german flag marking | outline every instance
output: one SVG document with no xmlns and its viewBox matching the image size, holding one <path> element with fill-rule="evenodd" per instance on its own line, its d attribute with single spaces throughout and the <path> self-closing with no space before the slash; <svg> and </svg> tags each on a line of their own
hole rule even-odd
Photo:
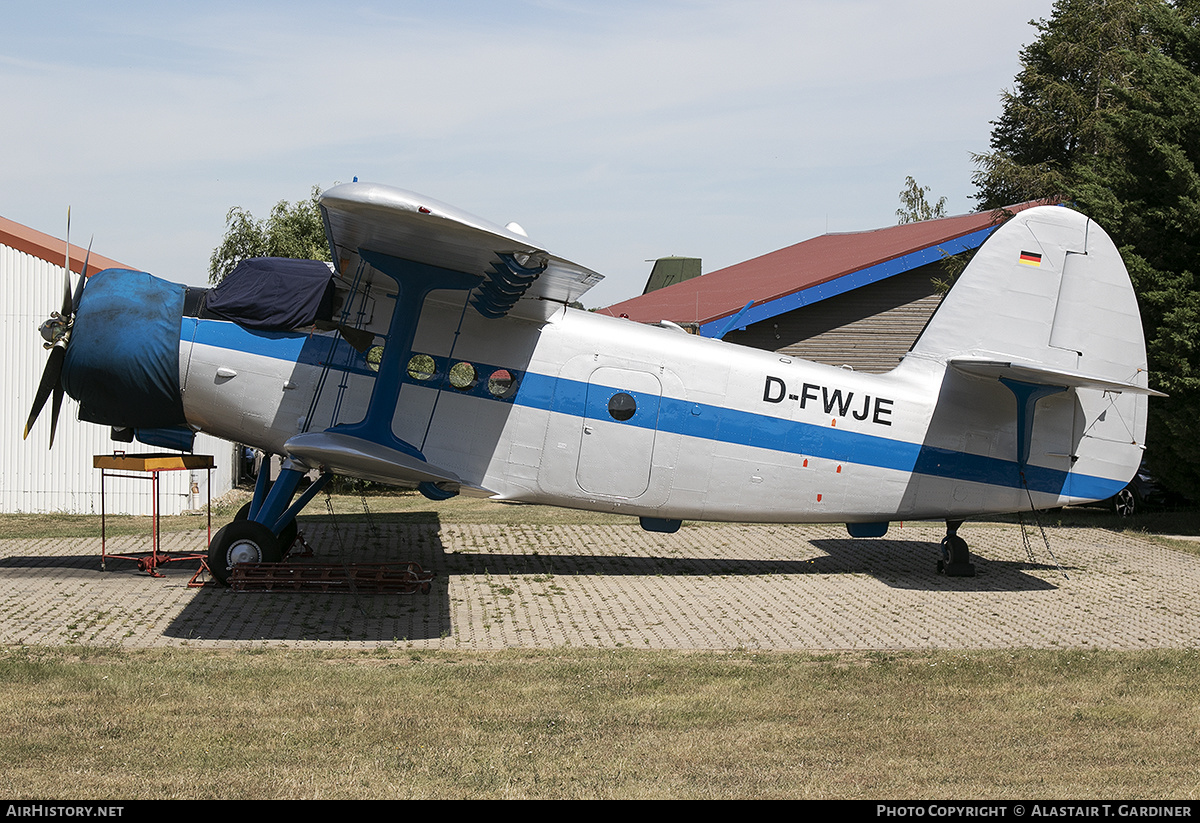
<svg viewBox="0 0 1200 823">
<path fill-rule="evenodd" d="M 1042 255 L 1038 253 L 1027 251 L 1023 251 L 1020 253 L 1019 262 L 1022 264 L 1038 267 L 1041 265 Z"/>
</svg>

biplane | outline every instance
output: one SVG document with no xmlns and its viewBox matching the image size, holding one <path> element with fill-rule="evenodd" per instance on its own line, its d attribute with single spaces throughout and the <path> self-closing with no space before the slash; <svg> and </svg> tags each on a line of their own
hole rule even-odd
<svg viewBox="0 0 1200 823">
<path fill-rule="evenodd" d="M 1149 389 L 1142 327 L 1129 276 L 1108 234 L 1084 215 L 1065 207 L 1032 207 L 1011 218 L 985 241 L 898 367 L 883 375 L 859 373 L 686 333 L 672 323 L 647 325 L 572 308 L 601 275 L 547 251 L 516 224 L 498 226 L 430 198 L 383 185 L 354 182 L 326 191 L 319 199 L 333 262 L 251 259 L 212 290 L 186 287 L 140 272 L 112 268 L 64 285 L 63 309 L 42 327 L 51 354 L 25 433 L 53 394 L 53 428 L 64 391 L 80 402 L 80 419 L 113 427 L 115 436 L 186 450 L 199 430 L 282 457 L 278 475 L 260 471 L 251 504 L 209 544 L 209 568 L 223 581 L 237 563 L 277 561 L 296 535 L 295 517 L 334 474 L 416 488 L 434 501 L 460 494 L 628 514 L 649 531 L 673 532 L 683 520 L 846 524 L 853 537 L 882 536 L 894 520 L 946 520 L 943 571 L 973 574 L 968 547 L 956 530 L 965 519 L 1105 499 L 1124 488 L 1142 460 Z M 300 480 L 315 470 L 320 476 L 305 488 Z"/>
</svg>

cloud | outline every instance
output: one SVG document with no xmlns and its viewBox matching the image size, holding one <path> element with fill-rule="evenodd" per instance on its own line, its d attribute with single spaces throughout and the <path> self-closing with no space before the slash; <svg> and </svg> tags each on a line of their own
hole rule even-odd
<svg viewBox="0 0 1200 823">
<path fill-rule="evenodd" d="M 572 2 L 392 4 L 163 4 L 99 9 L 87 4 L 15 14 L 0 59 L 0 91 L 21 124 L 0 134 L 2 213 L 18 220 L 48 220 L 70 201 L 102 218 L 104 253 L 173 276 L 200 277 L 232 204 L 264 214 L 276 200 L 303 198 L 310 186 L 361 177 L 413 188 L 502 222 L 515 218 L 556 251 L 614 275 L 596 292 L 611 301 L 640 290 L 648 254 L 691 253 L 705 257 L 705 269 L 727 265 L 833 228 L 843 230 L 890 223 L 906 173 L 950 199 L 954 211 L 969 208 L 969 150 L 984 149 L 1000 91 L 1017 71 L 1017 50 L 1034 36 L 1027 19 L 1050 14 L 1049 0 L 994 6 L 945 2 L 720 2 L 612 3 Z"/>
</svg>

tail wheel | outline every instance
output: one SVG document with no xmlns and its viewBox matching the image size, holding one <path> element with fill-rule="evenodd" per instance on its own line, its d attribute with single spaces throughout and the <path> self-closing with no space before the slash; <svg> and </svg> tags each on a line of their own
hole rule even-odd
<svg viewBox="0 0 1200 823">
<path fill-rule="evenodd" d="M 944 537 L 941 543 L 943 559 L 938 562 L 938 572 L 955 577 L 975 577 L 975 567 L 970 561 L 970 554 L 968 544 L 954 532 Z M 957 531 L 956 524 L 953 531 Z"/>
<path fill-rule="evenodd" d="M 227 583 L 234 566 L 241 563 L 277 562 L 282 558 L 277 538 L 266 526 L 249 520 L 234 520 L 217 532 L 209 546 L 208 565 L 212 575 L 223 583 Z"/>
</svg>

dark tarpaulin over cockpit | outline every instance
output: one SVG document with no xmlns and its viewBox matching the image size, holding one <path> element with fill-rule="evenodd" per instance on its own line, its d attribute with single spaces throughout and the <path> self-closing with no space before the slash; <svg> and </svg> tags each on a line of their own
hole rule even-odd
<svg viewBox="0 0 1200 823">
<path fill-rule="evenodd" d="M 331 321 L 334 294 L 333 273 L 328 264 L 318 261 L 283 258 L 254 258 L 243 261 L 218 285 L 207 293 L 204 307 L 207 311 L 249 328 L 267 331 L 283 331 L 311 325 L 316 321 Z"/>
</svg>

